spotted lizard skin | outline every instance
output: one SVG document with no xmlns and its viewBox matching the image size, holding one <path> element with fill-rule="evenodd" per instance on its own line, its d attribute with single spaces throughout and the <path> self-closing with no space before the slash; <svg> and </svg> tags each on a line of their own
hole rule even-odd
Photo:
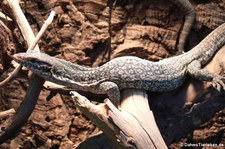
<svg viewBox="0 0 225 149">
<path fill-rule="evenodd" d="M 101 66 L 96 68 L 90 68 L 71 63 L 67 61 L 49 56 L 42 53 L 20 53 L 14 55 L 14 60 L 26 67 L 44 79 L 72 88 L 76 90 L 89 91 L 98 94 L 107 94 L 114 103 L 118 105 L 120 101 L 120 90 L 125 89 L 141 89 L 154 92 L 161 92 L 170 91 L 175 89 L 182 85 L 187 75 L 189 75 L 194 78 L 204 81 L 211 81 L 214 87 L 218 90 L 225 89 L 225 85 L 222 81 L 223 77 L 217 74 L 216 75 L 200 68 L 207 63 L 218 49 L 225 43 L 225 23 L 224 23 L 207 36 L 207 37 L 190 51 L 180 55 L 162 60 L 157 62 L 153 62 L 135 57 L 131 56 L 127 56 L 116 58 Z"/>
<path fill-rule="evenodd" d="M 178 49 L 177 55 L 178 54 L 182 54 L 180 53 L 184 52 L 185 43 L 186 43 L 188 35 L 189 35 L 192 25 L 193 26 L 195 18 L 195 12 L 194 8 L 189 1 L 190 0 L 170 0 L 176 5 L 177 5 L 178 8 L 184 13 L 185 17 L 184 25 L 183 26 L 181 32 L 179 36 L 178 47 L 177 45 Z"/>
</svg>

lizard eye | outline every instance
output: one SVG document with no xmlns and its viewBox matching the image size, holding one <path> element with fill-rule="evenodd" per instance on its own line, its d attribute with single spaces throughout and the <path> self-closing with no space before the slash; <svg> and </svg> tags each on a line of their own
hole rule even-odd
<svg viewBox="0 0 225 149">
<path fill-rule="evenodd" d="M 32 58 L 33 59 L 28 60 L 32 63 L 36 63 L 36 60 Z"/>
</svg>

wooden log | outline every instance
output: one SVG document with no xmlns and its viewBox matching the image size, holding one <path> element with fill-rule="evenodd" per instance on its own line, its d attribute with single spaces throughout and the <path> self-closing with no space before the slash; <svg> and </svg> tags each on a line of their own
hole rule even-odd
<svg viewBox="0 0 225 149">
<path fill-rule="evenodd" d="M 97 105 L 90 103 L 89 100 L 75 92 L 72 92 L 74 101 L 80 110 L 94 123 L 99 127 L 114 144 L 115 148 L 136 148 L 141 149 L 150 148 L 154 149 L 159 148 L 167 148 L 166 144 L 165 144 L 157 126 L 152 112 L 149 107 L 147 95 L 145 91 L 139 90 L 127 89 L 122 92 L 122 100 L 121 107 L 119 107 L 119 110 L 112 104 L 110 100 L 106 99 L 104 103 Z"/>
</svg>

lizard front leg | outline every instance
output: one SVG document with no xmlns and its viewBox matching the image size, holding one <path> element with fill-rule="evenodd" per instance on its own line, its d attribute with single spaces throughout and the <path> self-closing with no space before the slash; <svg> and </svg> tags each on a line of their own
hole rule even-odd
<svg viewBox="0 0 225 149">
<path fill-rule="evenodd" d="M 221 87 L 224 91 L 225 89 L 225 85 L 223 81 L 221 81 L 225 79 L 225 77 L 218 74 L 212 73 L 208 71 L 205 69 L 201 69 L 201 63 L 197 60 L 194 61 L 188 65 L 187 71 L 188 69 L 188 74 L 194 78 L 195 78 L 202 81 L 208 81 L 212 82 L 213 87 L 217 89 L 219 91 L 221 91 Z"/>
<path fill-rule="evenodd" d="M 116 107 L 118 107 L 120 103 L 120 91 L 118 86 L 114 82 L 106 81 L 107 82 L 103 82 L 99 85 L 99 89 L 102 90 L 100 91 L 107 94 L 109 98 L 113 103 Z"/>
</svg>

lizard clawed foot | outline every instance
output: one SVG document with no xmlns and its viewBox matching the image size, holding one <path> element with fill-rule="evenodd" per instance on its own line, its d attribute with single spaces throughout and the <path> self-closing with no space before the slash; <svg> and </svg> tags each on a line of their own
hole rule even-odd
<svg viewBox="0 0 225 149">
<path fill-rule="evenodd" d="M 213 78 L 212 83 L 213 87 L 219 91 L 220 92 L 223 90 L 225 90 L 225 83 L 221 80 L 225 80 L 225 77 L 223 76 L 215 76 L 217 77 Z"/>
</svg>

